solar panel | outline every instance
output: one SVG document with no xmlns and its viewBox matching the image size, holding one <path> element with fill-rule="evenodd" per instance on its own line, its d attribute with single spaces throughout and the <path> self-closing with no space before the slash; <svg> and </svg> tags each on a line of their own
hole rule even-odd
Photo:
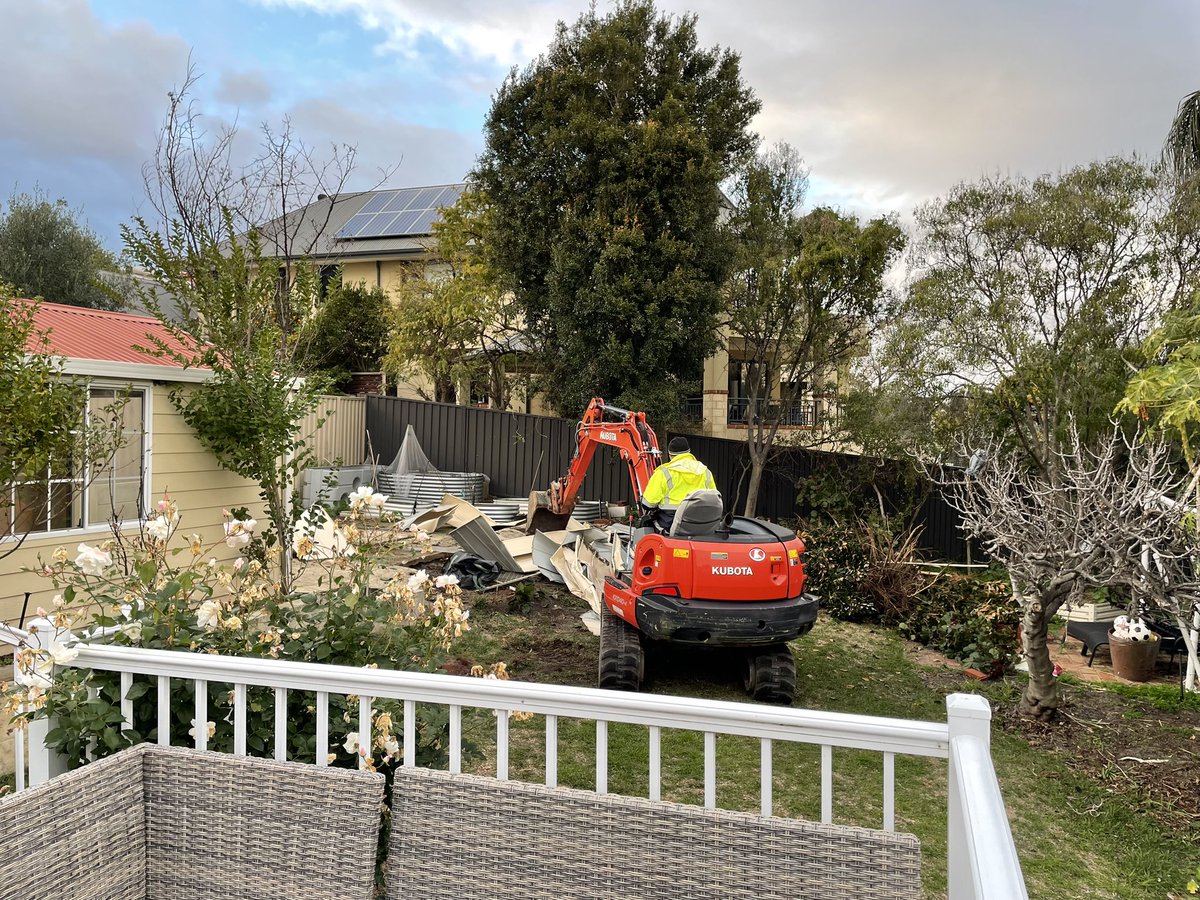
<svg viewBox="0 0 1200 900">
<path fill-rule="evenodd" d="M 407 190 L 395 191 L 385 210 L 393 212 L 400 212 L 406 210 L 411 204 L 416 195 L 419 193 L 419 189 L 405 189 Z"/>
<path fill-rule="evenodd" d="M 358 214 L 377 213 L 383 211 L 387 203 L 396 192 L 386 191 L 374 195 L 359 209 Z"/>
<path fill-rule="evenodd" d="M 336 236 L 340 238 L 347 238 L 355 236 L 359 230 L 371 220 L 372 216 L 368 214 L 362 214 L 360 213 L 350 218 Z"/>
<path fill-rule="evenodd" d="M 353 239 L 426 235 L 432 233 L 432 224 L 439 219 L 441 209 L 455 204 L 465 189 L 465 185 L 455 185 L 382 191 L 371 196 L 355 215 L 351 217 L 334 237 L 341 239 Z"/>
<path fill-rule="evenodd" d="M 395 220 L 390 227 L 391 231 L 396 234 L 410 234 L 417 233 L 414 227 L 419 220 L 423 211 L 414 211 L 410 210 L 401 213 L 397 215 Z"/>
</svg>

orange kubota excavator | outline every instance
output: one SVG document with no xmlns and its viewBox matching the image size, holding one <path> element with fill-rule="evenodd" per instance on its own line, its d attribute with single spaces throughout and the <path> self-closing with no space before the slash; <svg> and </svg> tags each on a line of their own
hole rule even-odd
<svg viewBox="0 0 1200 900">
<path fill-rule="evenodd" d="M 601 614 L 599 686 L 636 691 L 643 683 L 646 646 L 656 640 L 740 649 L 745 655 L 745 688 L 757 700 L 789 704 L 795 691 L 795 662 L 786 642 L 808 632 L 816 621 L 818 598 L 805 592 L 804 545 L 794 532 L 769 522 L 724 514 L 719 493 L 711 490 L 695 491 L 679 506 L 668 532 L 659 530 L 648 515 L 634 528 L 621 566 L 605 582 Z M 530 498 L 529 531 L 562 525 L 575 505 L 584 478 L 598 446 L 615 447 L 628 468 L 637 503 L 661 457 L 657 438 L 644 413 L 616 408 L 595 397 L 578 426 L 576 449 L 567 474 Z"/>
</svg>

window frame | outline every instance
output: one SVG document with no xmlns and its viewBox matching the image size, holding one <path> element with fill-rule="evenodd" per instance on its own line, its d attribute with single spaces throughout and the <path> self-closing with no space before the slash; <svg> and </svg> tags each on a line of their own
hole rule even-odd
<svg viewBox="0 0 1200 900">
<path fill-rule="evenodd" d="M 14 504 L 7 512 L 9 519 L 4 528 L 15 528 L 15 494 L 23 484 L 45 484 L 47 499 L 46 519 L 52 518 L 49 506 L 53 485 L 66 483 L 81 484 L 79 500 L 81 525 L 64 528 L 23 531 L 14 530 L 0 535 L 0 544 L 110 533 L 110 523 L 89 524 L 89 496 L 94 485 L 99 482 L 99 477 L 92 474 L 92 461 L 85 458 L 83 479 L 53 477 L 48 469 L 45 481 L 39 482 L 31 481 L 12 485 L 10 499 Z M 90 412 L 92 390 L 106 390 L 118 392 L 140 393 L 142 397 L 142 430 L 140 447 L 142 474 L 139 508 L 135 517 L 124 517 L 118 525 L 122 530 L 141 526 L 146 521 L 151 504 L 152 482 L 153 382 L 117 381 L 109 379 L 86 379 L 83 384 L 87 394 L 87 408 Z"/>
</svg>

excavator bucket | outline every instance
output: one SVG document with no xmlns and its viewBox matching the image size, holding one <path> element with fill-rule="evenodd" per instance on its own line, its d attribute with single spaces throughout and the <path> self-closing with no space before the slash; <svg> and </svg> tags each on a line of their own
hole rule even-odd
<svg viewBox="0 0 1200 900">
<path fill-rule="evenodd" d="M 525 530 L 525 534 L 532 534 L 539 531 L 548 532 L 561 530 L 565 528 L 570 518 L 569 514 L 554 512 L 551 507 L 551 495 L 549 491 L 539 491 L 535 490 L 530 493 L 529 499 Z"/>
</svg>

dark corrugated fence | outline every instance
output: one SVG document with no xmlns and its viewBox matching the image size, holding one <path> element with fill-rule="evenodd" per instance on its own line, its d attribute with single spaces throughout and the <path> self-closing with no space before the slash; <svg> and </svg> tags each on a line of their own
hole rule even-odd
<svg viewBox="0 0 1200 900">
<path fill-rule="evenodd" d="M 490 477 L 492 496 L 524 496 L 564 474 L 574 451 L 576 422 L 571 420 L 378 396 L 368 396 L 366 414 L 368 441 L 373 453 L 384 463 L 389 463 L 398 451 L 407 426 L 411 424 L 428 458 L 442 470 L 481 472 Z M 764 475 L 757 511 L 761 517 L 776 520 L 792 519 L 805 511 L 797 508 L 797 484 L 819 466 L 857 461 L 858 457 L 785 448 L 774 457 Z M 744 500 L 748 477 L 748 462 L 744 442 L 687 434 L 694 454 L 709 467 L 730 509 L 739 509 Z M 922 545 L 939 557 L 953 561 L 966 559 L 958 515 L 935 491 L 926 498 L 917 519 L 924 525 Z M 581 494 L 582 498 L 626 502 L 632 499 L 628 471 L 615 452 L 601 447 L 592 463 Z M 890 503 L 900 500 L 894 493 L 885 491 L 885 500 Z M 659 434 L 663 447 L 671 435 Z"/>
</svg>

